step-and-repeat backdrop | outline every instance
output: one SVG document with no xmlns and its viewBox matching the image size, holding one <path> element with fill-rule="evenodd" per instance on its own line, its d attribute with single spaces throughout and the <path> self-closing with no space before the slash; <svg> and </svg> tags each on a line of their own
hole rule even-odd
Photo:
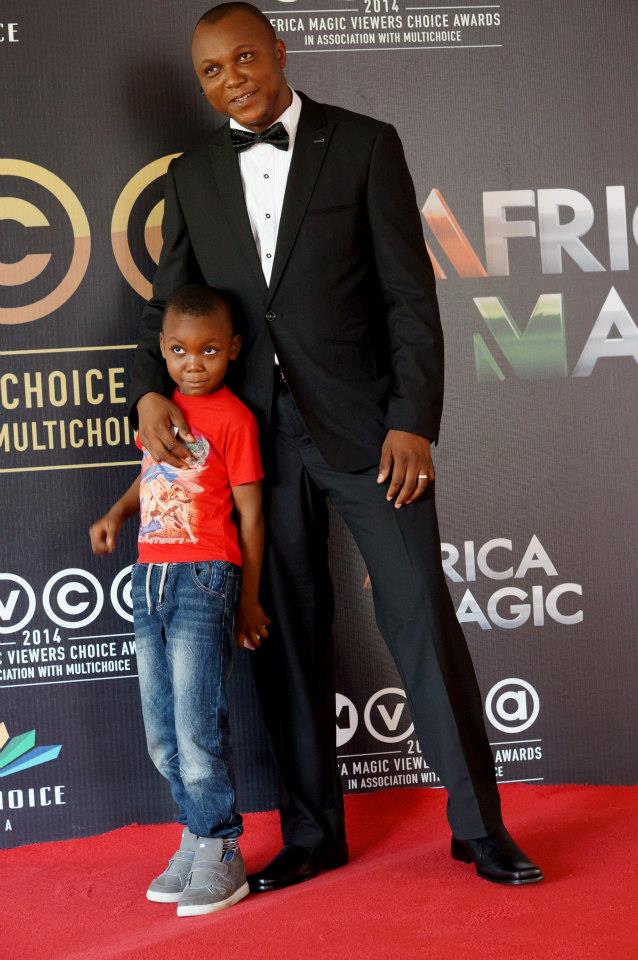
<svg viewBox="0 0 638 960">
<path fill-rule="evenodd" d="M 263 7 L 289 51 L 289 83 L 315 98 L 394 122 L 403 140 L 423 219 L 424 237 L 436 271 L 446 340 L 446 399 L 441 442 L 435 449 L 444 570 L 477 666 L 499 781 L 635 783 L 638 748 L 633 712 L 638 695 L 636 632 L 635 410 L 638 351 L 638 181 L 635 156 L 638 12 L 632 0 L 586 0 L 419 5 L 417 0 L 267 0 Z M 201 96 L 190 62 L 190 31 L 206 6 L 194 1 L 33 2 L 7 6 L 0 24 L 0 360 L 2 509 L 0 583 L 0 843 L 7 846 L 103 831 L 126 823 L 170 820 L 174 812 L 168 789 L 146 755 L 138 693 L 129 575 L 136 548 L 134 523 L 109 559 L 93 558 L 86 530 L 130 482 L 139 464 L 125 402 L 139 320 L 161 244 L 163 177 L 171 157 L 206 140 L 219 122 Z M 332 516 L 331 557 L 338 599 L 335 627 L 339 651 L 335 729 L 344 790 L 357 792 L 396 786 L 438 786 L 424 743 L 417 742 L 398 677 L 375 628 L 366 571 L 340 519 Z M 248 652 L 238 653 L 232 684 L 235 756 L 242 810 L 275 806 L 275 777 L 250 678 Z"/>
</svg>

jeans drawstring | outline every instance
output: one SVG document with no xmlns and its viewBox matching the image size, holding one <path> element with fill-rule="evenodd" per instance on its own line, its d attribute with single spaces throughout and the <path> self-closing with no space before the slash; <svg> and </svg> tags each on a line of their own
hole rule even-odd
<svg viewBox="0 0 638 960">
<path fill-rule="evenodd" d="M 148 613 L 150 616 L 152 612 L 152 602 L 150 590 L 151 573 L 152 571 L 153 563 L 149 563 L 147 568 L 146 585 L 146 597 Z"/>
<path fill-rule="evenodd" d="M 151 581 L 152 568 L 156 564 L 150 563 L 148 565 L 146 579 L 146 599 L 149 616 L 152 612 Z M 161 565 L 162 569 L 158 591 L 158 604 L 162 602 L 163 594 L 167 576 L 168 568 L 168 562 L 165 562 Z"/>
<path fill-rule="evenodd" d="M 158 604 L 162 602 L 163 594 L 167 575 L 168 569 L 168 562 L 162 563 L 162 570 L 158 592 Z"/>
</svg>

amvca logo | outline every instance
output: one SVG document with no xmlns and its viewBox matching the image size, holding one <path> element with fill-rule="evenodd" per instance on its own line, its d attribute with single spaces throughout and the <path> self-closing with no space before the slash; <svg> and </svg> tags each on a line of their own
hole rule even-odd
<svg viewBox="0 0 638 960">
<path fill-rule="evenodd" d="M 377 691 L 369 698 L 365 706 L 363 718 L 368 733 L 377 740 L 384 743 L 397 743 L 412 735 L 414 730 L 406 705 L 405 692 L 398 688 L 388 687 Z M 356 707 L 352 700 L 338 692 L 336 698 L 336 743 L 338 748 L 350 741 L 358 729 L 359 723 L 359 715 Z"/>
<path fill-rule="evenodd" d="M 91 245 L 89 223 L 84 209 L 77 196 L 63 180 L 51 171 L 34 163 L 18 159 L 0 159 L 0 181 L 7 177 L 31 184 L 53 200 L 49 216 L 31 200 L 11 195 L 0 196 L 0 221 L 13 221 L 26 231 L 23 237 L 42 236 L 40 240 L 34 242 L 34 249 L 20 258 L 0 263 L 0 286 L 18 288 L 43 275 L 43 288 L 38 296 L 27 304 L 0 307 L 0 324 L 13 324 L 30 322 L 51 314 L 67 302 L 82 282 L 89 262 Z M 38 250 L 38 245 L 46 246 L 49 235 L 56 232 L 69 232 L 72 240 L 70 260 L 63 269 L 57 263 L 62 245 L 59 240 L 52 240 L 52 249 Z M 67 217 L 58 216 L 59 224 L 52 223 L 50 217 L 53 210 Z M 63 278 L 55 279 L 56 271 Z"/>
<path fill-rule="evenodd" d="M 35 729 L 10 737 L 5 723 L 0 723 L 0 777 L 7 776 L 53 760 L 57 758 L 63 745 L 49 745 L 35 746 L 36 733 Z"/>
<path fill-rule="evenodd" d="M 139 199 L 143 208 L 148 200 L 147 188 L 166 173 L 170 161 L 181 154 L 176 153 L 161 157 L 145 166 L 132 177 L 122 191 L 117 201 L 113 212 L 111 228 L 113 254 L 122 274 L 136 292 L 147 300 L 152 294 L 152 286 L 133 257 L 129 235 L 130 220 Z M 143 238 L 147 251 L 154 263 L 158 263 L 162 245 L 161 225 L 164 211 L 164 200 L 160 199 L 152 208 L 146 217 L 143 229 Z"/>
</svg>

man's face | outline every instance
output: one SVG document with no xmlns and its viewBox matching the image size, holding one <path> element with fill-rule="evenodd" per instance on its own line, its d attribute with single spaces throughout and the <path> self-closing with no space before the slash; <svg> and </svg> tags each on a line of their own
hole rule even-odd
<svg viewBox="0 0 638 960">
<path fill-rule="evenodd" d="M 169 309 L 165 317 L 160 339 L 160 348 L 167 365 L 169 374 L 178 387 L 181 393 L 190 396 L 199 396 L 211 393 L 222 386 L 229 362 L 237 357 L 241 343 L 240 335 L 232 333 L 232 324 L 227 309 L 221 308 L 204 316 L 192 316 Z"/>
<path fill-rule="evenodd" d="M 286 50 L 283 41 L 273 39 L 266 26 L 255 17 L 243 11 L 237 11 L 229 14 L 212 26 L 205 23 L 199 24 L 193 35 L 192 48 L 193 64 L 206 98 L 215 110 L 234 119 L 241 125 L 258 132 L 267 128 L 290 105 L 291 97 L 283 72 L 286 60 Z"/>
</svg>

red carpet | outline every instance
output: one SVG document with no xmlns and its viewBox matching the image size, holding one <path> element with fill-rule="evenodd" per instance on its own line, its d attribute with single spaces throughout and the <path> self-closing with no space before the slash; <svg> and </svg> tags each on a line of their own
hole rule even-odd
<svg viewBox="0 0 638 960">
<path fill-rule="evenodd" d="M 211 917 L 177 919 L 174 906 L 148 903 L 143 896 L 148 881 L 164 864 L 179 834 L 175 825 L 128 827 L 94 838 L 30 846 L 0 853 L 0 894 L 2 907 L 1 960 L 242 960 L 353 960 L 357 958 L 471 960 L 631 960 L 638 955 L 638 859 L 636 855 L 637 787 L 541 787 L 503 786 L 505 820 L 521 846 L 544 866 L 546 881 L 525 887 L 503 887 L 478 879 L 471 867 L 450 860 L 442 790 L 401 790 L 347 798 L 348 830 L 353 862 L 347 867 L 278 893 L 251 896 L 235 907 Z M 279 846 L 278 820 L 274 814 L 248 815 L 243 848 L 249 869 L 263 863 Z"/>
</svg>

